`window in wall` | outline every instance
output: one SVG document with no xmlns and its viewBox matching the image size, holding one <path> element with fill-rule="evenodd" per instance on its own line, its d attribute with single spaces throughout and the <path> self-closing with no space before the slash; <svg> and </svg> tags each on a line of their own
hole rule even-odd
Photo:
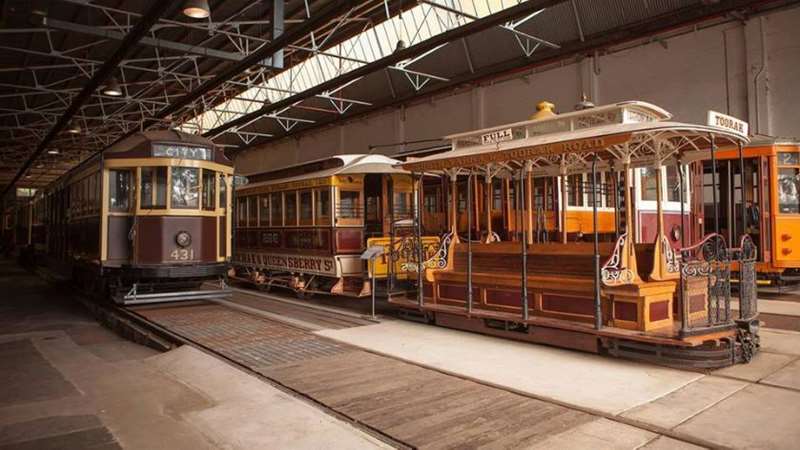
<svg viewBox="0 0 800 450">
<path fill-rule="evenodd" d="M 142 209 L 157 209 L 166 208 L 166 180 L 167 176 L 166 167 L 145 167 L 141 169 L 141 180 L 140 185 L 141 197 L 140 204 Z"/>
<path fill-rule="evenodd" d="M 202 206 L 204 210 L 216 210 L 215 200 L 216 202 L 216 172 L 212 170 L 202 169 L 203 182 L 202 185 Z"/>
<path fill-rule="evenodd" d="M 199 172 L 199 168 L 183 167 L 172 167 L 171 208 L 194 209 L 199 208 L 199 197 L 200 191 Z"/>
<path fill-rule="evenodd" d="M 270 209 L 271 217 L 271 226 L 283 226 L 283 200 L 282 193 L 272 193 L 270 196 L 271 211 Z"/>
<path fill-rule="evenodd" d="M 269 195 L 261 195 L 258 202 L 259 204 L 259 226 L 264 227 L 269 226 L 270 215 L 269 206 Z"/>
<path fill-rule="evenodd" d="M 285 206 L 285 226 L 293 226 L 297 225 L 297 191 L 292 191 L 290 192 L 286 192 L 284 196 Z"/>
<path fill-rule="evenodd" d="M 501 210 L 503 202 L 502 187 L 502 180 L 496 178 L 492 180 L 492 210 Z"/>
<path fill-rule="evenodd" d="M 113 211 L 128 211 L 130 207 L 130 198 L 132 177 L 130 170 L 109 170 L 109 208 Z"/>
<path fill-rule="evenodd" d="M 644 168 L 640 170 L 640 177 L 642 189 L 641 193 L 642 197 L 642 200 L 649 201 L 657 201 L 657 169 L 655 168 Z"/>
<path fill-rule="evenodd" d="M 412 204 L 411 199 L 412 194 L 408 192 L 395 192 L 393 202 L 394 203 L 395 217 L 400 218 L 407 218 L 412 216 L 411 205 Z"/>
<path fill-rule="evenodd" d="M 605 192 L 605 188 L 603 184 L 603 177 L 601 172 L 595 172 L 595 191 L 596 197 L 598 201 L 598 208 L 603 206 L 603 193 Z M 589 207 L 593 207 L 594 203 L 594 199 L 591 182 L 591 173 L 586 174 L 586 184 L 584 187 L 586 194 L 586 205 Z"/>
<path fill-rule="evenodd" d="M 423 197 L 424 210 L 428 213 L 437 213 L 439 208 L 438 207 L 438 198 L 439 194 L 438 189 L 431 191 L 425 191 Z"/>
<path fill-rule="evenodd" d="M 312 191 L 308 190 L 299 192 L 300 212 L 300 225 L 309 225 L 313 224 L 313 198 Z"/>
<path fill-rule="evenodd" d="M 330 213 L 331 209 L 330 198 L 330 190 L 326 188 L 315 191 L 316 215 L 315 220 L 317 225 L 330 225 Z"/>
<path fill-rule="evenodd" d="M 340 193 L 340 203 L 338 209 L 338 217 L 343 218 L 360 218 L 360 191 L 350 191 L 342 190 Z"/>
</svg>

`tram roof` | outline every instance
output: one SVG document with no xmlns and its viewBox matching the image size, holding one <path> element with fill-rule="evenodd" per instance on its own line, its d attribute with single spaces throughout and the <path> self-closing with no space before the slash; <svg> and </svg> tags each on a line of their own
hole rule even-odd
<svg viewBox="0 0 800 450">
<path fill-rule="evenodd" d="M 531 120 L 446 136 L 452 143 L 452 150 L 421 158 L 412 158 L 399 165 L 408 171 L 446 171 L 450 169 L 495 166 L 511 168 L 529 164 L 534 172 L 547 173 L 557 172 L 566 164 L 568 172 L 581 172 L 589 168 L 591 154 L 597 154 L 603 168 L 630 157 L 632 167 L 679 159 L 686 161 L 701 159 L 711 146 L 712 135 L 716 148 L 750 142 L 745 134 L 720 126 L 692 124 L 670 121 L 672 114 L 657 106 L 644 102 L 630 101 L 586 109 L 536 120 Z"/>
<path fill-rule="evenodd" d="M 311 167 L 318 163 L 333 162 L 337 165 L 333 167 L 323 165 L 324 169 L 310 171 L 302 174 L 254 182 L 240 187 L 239 189 L 247 189 L 262 186 L 267 186 L 311 179 L 330 177 L 336 175 L 353 174 L 386 173 L 408 174 L 409 172 L 399 167 L 399 160 L 381 154 L 343 154 L 327 158 L 284 167 L 265 173 L 268 174 L 293 169 L 300 169 L 304 167 Z M 263 173 L 247 175 L 248 178 L 256 178 Z"/>
</svg>

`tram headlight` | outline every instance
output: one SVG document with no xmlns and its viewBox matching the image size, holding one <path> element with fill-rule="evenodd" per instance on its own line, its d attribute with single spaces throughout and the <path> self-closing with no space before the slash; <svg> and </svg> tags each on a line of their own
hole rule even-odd
<svg viewBox="0 0 800 450">
<path fill-rule="evenodd" d="M 181 247 L 185 248 L 191 245 L 192 239 L 190 234 L 186 231 L 180 231 L 176 234 L 175 239 L 176 243 Z"/>
</svg>

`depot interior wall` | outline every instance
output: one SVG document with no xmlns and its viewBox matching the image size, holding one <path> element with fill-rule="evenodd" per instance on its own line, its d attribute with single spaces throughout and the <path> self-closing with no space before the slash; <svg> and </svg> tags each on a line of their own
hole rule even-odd
<svg viewBox="0 0 800 450">
<path fill-rule="evenodd" d="M 505 79 L 419 101 L 415 104 L 386 110 L 336 126 L 288 138 L 244 153 L 236 159 L 240 173 L 255 173 L 294 163 L 312 160 L 339 153 L 360 153 L 375 151 L 391 155 L 397 148 L 370 149 L 371 144 L 438 138 L 447 134 L 528 119 L 539 100 L 551 100 L 561 112 L 570 110 L 584 92 L 597 104 L 636 99 L 655 103 L 672 112 L 677 120 L 705 124 L 707 111 L 712 109 L 753 122 L 757 103 L 763 132 L 782 137 L 800 137 L 800 121 L 796 120 L 795 108 L 800 102 L 800 44 L 800 7 L 750 19 L 746 23 L 734 22 L 690 32 L 661 41 L 655 41 L 613 53 L 538 71 L 530 71 Z"/>
</svg>

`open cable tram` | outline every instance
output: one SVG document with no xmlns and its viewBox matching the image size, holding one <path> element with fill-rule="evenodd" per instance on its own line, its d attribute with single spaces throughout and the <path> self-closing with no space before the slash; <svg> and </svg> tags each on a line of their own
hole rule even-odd
<svg viewBox="0 0 800 450">
<path fill-rule="evenodd" d="M 556 115 L 551 104 L 542 102 L 531 120 L 448 136 L 452 150 L 404 162 L 399 166 L 412 173 L 418 204 L 423 204 L 429 184 L 419 180 L 437 173 L 448 188 L 448 228 L 439 253 L 430 259 L 419 254 L 417 298 L 394 296 L 388 300 L 398 307 L 424 314 L 430 322 L 443 326 L 680 367 L 711 368 L 749 361 L 758 349 L 758 316 L 755 278 L 756 244 L 743 227 L 726 236 L 717 229 L 693 239 L 691 232 L 691 203 L 688 197 L 688 165 L 704 159 L 714 159 L 720 147 L 735 148 L 742 159 L 742 147 L 748 143 L 747 123 L 710 111 L 708 125 L 675 122 L 667 111 L 646 102 L 629 101 Z M 637 230 L 632 196 L 633 179 L 642 168 L 653 169 L 645 183 L 654 186 L 654 229 L 647 240 Z M 475 203 L 475 186 L 482 182 L 489 187 L 498 178 L 506 187 L 504 236 L 492 229 L 492 199 Z M 678 179 L 676 224 L 668 231 L 665 225 L 665 176 L 669 167 Z M 576 232 L 570 226 L 570 181 L 581 174 L 584 199 L 581 229 Z M 536 197 L 542 180 L 556 180 L 547 188 L 557 207 L 547 212 Z M 731 272 L 739 273 L 739 312 L 731 309 Z M 720 176 L 712 169 L 712 212 L 719 225 L 719 202 L 715 189 Z M 416 238 L 422 236 L 425 212 L 415 208 Z M 600 221 L 602 209 L 618 220 Z M 622 189 L 611 189 L 605 180 L 615 180 Z M 460 213 L 465 210 L 466 224 L 462 224 Z"/>
</svg>

